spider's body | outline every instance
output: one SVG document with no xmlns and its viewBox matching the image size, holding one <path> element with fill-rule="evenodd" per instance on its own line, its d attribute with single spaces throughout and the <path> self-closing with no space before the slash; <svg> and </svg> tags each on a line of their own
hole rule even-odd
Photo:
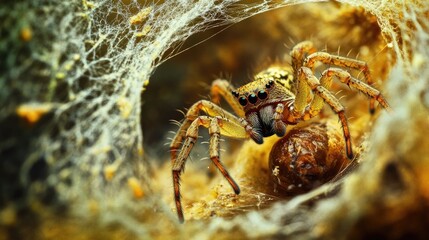
<svg viewBox="0 0 429 240">
<path fill-rule="evenodd" d="M 280 137 L 285 135 L 287 125 L 293 125 L 311 118 L 319 114 L 325 103 L 337 114 L 342 125 L 348 159 L 353 157 L 349 128 L 344 108 L 339 101 L 329 90 L 331 83 L 334 78 L 364 93 L 370 97 L 370 112 L 374 112 L 376 100 L 384 108 L 389 109 L 387 102 L 378 90 L 370 86 L 372 81 L 367 64 L 362 61 L 329 54 L 325 52 L 317 52 L 310 41 L 298 43 L 290 53 L 292 60 L 291 67 L 271 67 L 257 74 L 252 82 L 235 89 L 231 85 L 228 81 L 219 79 L 214 81 L 211 88 L 212 102 L 202 99 L 190 107 L 186 114 L 186 118 L 170 144 L 174 190 L 177 211 L 180 222 L 184 221 L 180 197 L 180 175 L 184 168 L 185 163 L 198 136 L 198 128 L 202 126 L 208 128 L 210 136 L 209 156 L 212 161 L 224 176 L 238 195 L 241 190 L 220 162 L 219 157 L 219 143 L 220 135 L 229 137 L 246 139 L 251 138 L 257 143 L 262 144 L 264 138 L 275 134 Z M 366 83 L 352 77 L 349 72 L 341 68 L 328 68 L 324 71 L 319 79 L 314 76 L 314 66 L 318 61 L 328 65 L 354 69 L 362 71 L 366 79 Z M 220 101 L 221 95 L 233 109 L 236 116 L 217 105 Z M 199 115 L 202 111 L 206 115 Z"/>
</svg>

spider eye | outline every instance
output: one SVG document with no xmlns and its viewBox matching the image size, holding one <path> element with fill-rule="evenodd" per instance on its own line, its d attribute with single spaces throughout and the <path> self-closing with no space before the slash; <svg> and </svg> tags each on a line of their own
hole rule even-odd
<svg viewBox="0 0 429 240">
<path fill-rule="evenodd" d="M 247 103 L 247 99 L 244 97 L 240 97 L 239 100 L 240 105 L 245 106 Z"/>
<path fill-rule="evenodd" d="M 267 98 L 268 95 L 267 92 L 263 91 L 265 90 L 260 90 L 258 93 L 258 95 L 259 99 L 263 99 Z"/>
<path fill-rule="evenodd" d="M 265 86 L 267 87 L 265 88 L 270 88 L 274 83 L 273 79 L 272 81 L 271 79 Z"/>
<path fill-rule="evenodd" d="M 255 104 L 257 101 L 257 96 L 254 94 L 250 94 L 248 97 L 249 102 L 253 104 Z"/>
<path fill-rule="evenodd" d="M 236 97 L 240 96 L 238 95 L 240 94 L 235 91 L 230 92 L 233 94 L 231 95 L 234 95 Z"/>
</svg>

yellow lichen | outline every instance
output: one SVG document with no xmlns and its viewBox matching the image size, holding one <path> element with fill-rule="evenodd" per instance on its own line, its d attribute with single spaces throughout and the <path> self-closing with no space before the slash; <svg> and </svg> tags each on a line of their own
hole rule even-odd
<svg viewBox="0 0 429 240">
<path fill-rule="evenodd" d="M 130 178 L 129 178 L 127 182 L 128 186 L 130 189 L 134 197 L 134 198 L 138 199 L 143 197 L 144 196 L 144 192 L 142 187 L 140 183 L 136 178 L 132 177 Z"/>
<path fill-rule="evenodd" d="M 115 175 L 118 168 L 118 165 L 113 164 L 106 166 L 104 169 L 104 176 L 107 181 L 111 181 Z"/>
<path fill-rule="evenodd" d="M 120 111 L 121 115 L 121 117 L 125 119 L 128 118 L 132 110 L 132 106 L 130 102 L 124 97 L 120 97 L 117 102 L 117 105 Z"/>
<path fill-rule="evenodd" d="M 30 124 L 34 124 L 36 123 L 46 114 L 52 109 L 52 104 L 42 103 L 30 103 L 26 104 L 23 104 L 19 106 L 16 110 L 16 114 Z"/>
<path fill-rule="evenodd" d="M 32 29 L 28 26 L 24 27 L 23 27 L 20 32 L 20 36 L 21 40 L 25 42 L 29 42 L 32 39 L 33 35 Z"/>
<path fill-rule="evenodd" d="M 130 18 L 129 20 L 130 24 L 134 25 L 139 24 L 145 21 L 148 16 L 151 12 L 152 11 L 152 7 L 146 7 L 141 10 L 135 15 L 131 17 Z"/>
<path fill-rule="evenodd" d="M 137 32 L 136 31 L 135 36 L 138 37 L 142 37 L 147 35 L 151 29 L 151 26 L 147 25 L 145 25 L 142 30 L 143 31 Z"/>
</svg>

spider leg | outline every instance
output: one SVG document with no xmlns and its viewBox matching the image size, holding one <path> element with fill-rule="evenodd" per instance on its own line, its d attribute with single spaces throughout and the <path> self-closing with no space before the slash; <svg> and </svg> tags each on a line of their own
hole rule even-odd
<svg viewBox="0 0 429 240">
<path fill-rule="evenodd" d="M 316 52 L 316 49 L 311 41 L 303 41 L 294 46 L 292 50 L 290 51 L 290 55 L 292 59 L 292 65 L 293 69 L 300 69 L 307 55 Z"/>
<path fill-rule="evenodd" d="M 362 71 L 366 80 L 368 86 L 373 85 L 373 80 L 371 76 L 369 68 L 367 63 L 363 61 L 340 56 L 331 54 L 324 52 L 316 52 L 309 55 L 304 61 L 303 66 L 307 67 L 313 70 L 316 62 L 321 62 L 328 65 L 332 65 L 354 69 Z M 370 105 L 369 107 L 371 115 L 375 112 L 375 101 L 378 99 L 372 98 L 370 100 Z"/>
<path fill-rule="evenodd" d="M 219 160 L 219 146 L 220 134 L 229 135 L 227 134 L 233 132 L 235 137 L 241 137 L 243 138 L 247 137 L 247 133 L 244 129 L 240 122 L 235 121 L 222 117 L 200 116 L 193 120 L 186 132 L 185 140 L 179 153 L 177 159 L 174 160 L 172 170 L 175 201 L 177 212 L 180 222 L 184 222 L 183 210 L 182 210 L 180 190 L 180 176 L 184 169 L 186 161 L 195 143 L 198 136 L 198 128 L 201 126 L 208 128 L 210 136 L 210 146 L 209 148 L 210 158 L 215 165 L 227 180 L 236 194 L 240 193 L 239 187 Z"/>
<path fill-rule="evenodd" d="M 304 119 L 306 120 L 311 118 L 319 114 L 324 105 L 325 101 L 320 95 L 316 94 L 315 94 L 308 109 L 307 108 L 305 114 Z M 327 74 L 327 71 L 324 71 L 321 78 L 320 79 L 320 86 L 326 89 L 329 89 L 332 83 L 333 77 Z"/>
<path fill-rule="evenodd" d="M 352 77 L 349 72 L 342 69 L 336 68 L 329 68 L 322 73 L 321 82 L 322 86 L 324 82 L 330 83 L 329 85 L 324 87 L 328 88 L 331 82 L 333 77 L 336 76 L 341 82 L 362 92 L 367 95 L 372 99 L 376 101 L 384 108 L 390 112 L 391 109 L 386 100 L 380 92 L 380 91 L 372 87 L 366 83 Z"/>
<path fill-rule="evenodd" d="M 224 118 L 231 119 L 235 122 L 240 123 L 241 120 L 232 114 L 224 110 L 217 105 L 209 101 L 205 100 L 200 100 L 191 106 L 186 114 L 185 119 L 173 139 L 170 145 L 171 160 L 174 162 L 177 156 L 177 152 L 180 147 L 185 136 L 187 130 L 191 124 L 199 115 L 201 110 L 210 116 L 223 116 Z M 233 138 L 235 133 L 231 133 L 231 135 Z"/>
<path fill-rule="evenodd" d="M 237 184 L 229 174 L 222 164 L 219 159 L 219 143 L 221 131 L 221 127 L 220 126 L 228 119 L 223 119 L 219 117 L 215 117 L 214 119 L 213 117 L 209 127 L 210 141 L 209 152 L 210 158 L 215 165 L 220 171 L 227 180 L 233 189 L 236 194 L 239 194 L 240 192 L 239 186 Z"/>
<path fill-rule="evenodd" d="M 296 90 L 295 97 L 292 110 L 290 116 L 288 120 L 290 122 L 295 122 L 299 119 L 303 118 L 304 111 L 305 111 L 308 104 L 311 100 L 311 90 L 305 79 L 300 81 L 299 72 L 298 70 L 298 77 Z M 308 120 L 304 118 L 303 120 Z"/>
<path fill-rule="evenodd" d="M 277 136 L 282 137 L 285 135 L 286 131 L 286 126 L 282 120 L 283 116 L 284 108 L 284 104 L 280 103 L 276 105 L 275 113 L 273 114 L 274 122 L 274 132 L 275 132 Z"/>
<path fill-rule="evenodd" d="M 198 136 L 198 126 L 204 126 L 208 128 L 210 120 L 208 116 L 200 116 L 193 120 L 186 132 L 186 138 L 183 144 L 181 151 L 180 151 L 177 159 L 172 159 L 173 163 L 172 171 L 175 201 L 178 216 L 180 222 L 184 222 L 183 210 L 182 210 L 180 190 L 180 176 L 184 169 L 185 164 L 190 152 L 192 148 L 195 143 Z"/>
<path fill-rule="evenodd" d="M 311 100 L 310 88 L 306 83 L 302 81 L 298 81 L 298 82 L 295 94 L 296 97 L 294 101 L 294 106 L 292 114 L 290 115 L 288 121 L 293 122 L 302 117 L 302 113 L 303 114 L 306 107 Z M 292 65 L 293 69 L 297 70 L 301 68 L 305 60 L 308 55 L 316 52 L 317 50 L 311 41 L 303 41 L 294 46 L 290 53 L 292 60 Z"/>
<path fill-rule="evenodd" d="M 258 142 L 262 141 L 263 137 L 256 132 L 254 132 L 250 124 L 244 119 L 245 113 L 243 107 L 240 105 L 233 94 L 234 88 L 229 81 L 222 79 L 218 79 L 213 82 L 211 88 L 211 95 L 213 103 L 220 104 L 220 97 L 222 96 L 240 118 L 237 118 L 233 115 L 227 117 L 230 119 L 234 118 L 239 121 L 246 131 L 251 138 Z M 283 123 L 279 123 L 277 127 L 280 134 L 285 125 Z M 212 116 L 217 116 L 215 115 L 209 114 Z M 217 114 L 220 115 L 222 114 Z"/>
<path fill-rule="evenodd" d="M 327 81 L 322 85 L 312 72 L 312 70 L 306 67 L 302 67 L 298 72 L 298 86 L 305 84 L 310 88 L 313 93 L 329 105 L 333 111 L 337 114 L 342 125 L 346 146 L 346 153 L 349 159 L 353 159 L 353 154 L 351 141 L 350 132 L 347 119 L 345 115 L 345 110 L 339 101 L 324 85 L 328 85 L 330 83 Z M 324 105 L 318 102 L 314 103 L 312 102 L 309 109 L 313 112 L 307 114 L 308 110 L 303 115 L 303 119 L 312 117 L 318 114 Z M 305 95 L 311 95 L 308 91 Z M 313 102 L 314 100 L 317 98 L 313 98 Z M 298 99 L 298 93 L 297 96 Z"/>
<path fill-rule="evenodd" d="M 244 117 L 245 114 L 243 108 L 238 102 L 232 92 L 234 88 L 229 81 L 222 79 L 218 79 L 214 81 L 213 80 L 211 87 L 211 97 L 213 102 L 217 104 L 221 103 L 220 102 L 220 97 L 221 95 L 232 108 L 236 114 L 240 117 Z"/>
</svg>

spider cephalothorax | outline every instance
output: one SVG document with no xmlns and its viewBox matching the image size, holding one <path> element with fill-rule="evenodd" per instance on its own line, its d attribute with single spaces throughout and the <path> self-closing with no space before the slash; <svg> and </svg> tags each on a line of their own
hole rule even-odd
<svg viewBox="0 0 429 240">
<path fill-rule="evenodd" d="M 256 142 L 260 144 L 263 142 L 263 137 L 267 137 L 275 134 L 279 136 L 283 136 L 286 130 L 286 126 L 282 119 L 288 119 L 279 114 L 287 115 L 287 110 L 292 104 L 294 97 L 294 93 L 292 92 L 293 80 L 293 76 L 290 69 L 279 67 L 272 67 L 261 72 L 255 76 L 255 81 L 249 83 L 237 89 L 232 91 L 232 94 L 240 104 L 242 106 L 245 113 L 245 118 L 253 129 L 249 132 L 250 137 Z"/>
<path fill-rule="evenodd" d="M 376 100 L 384 108 L 389 109 L 387 102 L 378 90 L 370 86 L 372 81 L 367 64 L 362 61 L 329 54 L 325 52 L 317 52 L 310 41 L 305 41 L 296 45 L 290 53 L 292 60 L 291 66 L 285 67 L 273 66 L 255 75 L 254 81 L 235 89 L 228 81 L 219 79 L 214 81 L 211 88 L 212 102 L 205 100 L 200 100 L 190 107 L 183 122 L 170 145 L 174 191 L 177 211 L 180 222 L 184 221 L 180 197 L 180 175 L 184 168 L 185 163 L 198 136 L 198 127 L 202 126 L 207 127 L 210 135 L 209 155 L 212 161 L 231 185 L 237 195 L 240 191 L 239 187 L 228 173 L 219 160 L 219 143 L 220 135 L 235 138 L 251 138 L 257 143 L 262 143 L 264 138 L 275 134 L 279 136 L 285 135 L 287 125 L 294 125 L 301 121 L 305 121 L 319 114 L 326 102 L 338 116 L 343 129 L 347 156 L 351 159 L 353 155 L 348 124 L 344 109 L 339 100 L 328 90 L 334 78 L 364 93 L 370 97 L 370 112 L 374 112 Z M 317 61 L 330 66 L 337 66 L 341 68 L 328 67 L 318 80 L 313 73 Z M 356 69 L 363 72 L 367 83 L 354 78 L 344 68 Z M 232 114 L 217 105 L 220 101 L 222 95 L 237 115 Z M 202 111 L 206 115 L 199 115 Z"/>
</svg>

